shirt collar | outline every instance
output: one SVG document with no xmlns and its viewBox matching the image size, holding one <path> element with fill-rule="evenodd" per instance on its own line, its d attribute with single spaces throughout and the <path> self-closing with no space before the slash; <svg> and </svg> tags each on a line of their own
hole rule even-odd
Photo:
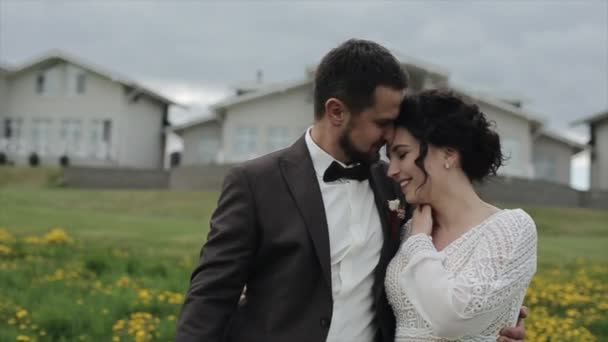
<svg viewBox="0 0 608 342">
<path fill-rule="evenodd" d="M 334 161 L 338 163 L 344 167 L 348 167 L 345 164 L 339 161 L 334 158 L 315 143 L 312 137 L 311 133 L 312 127 L 309 127 L 306 133 L 305 137 L 305 141 L 313 163 L 313 166 L 318 177 L 322 178 L 325 172 L 330 165 Z"/>
</svg>

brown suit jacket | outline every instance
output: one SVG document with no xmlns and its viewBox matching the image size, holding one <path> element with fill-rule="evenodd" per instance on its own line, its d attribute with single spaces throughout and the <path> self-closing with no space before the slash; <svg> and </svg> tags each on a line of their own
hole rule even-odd
<svg viewBox="0 0 608 342">
<path fill-rule="evenodd" d="M 201 251 L 201 264 L 192 272 L 191 283 L 178 324 L 176 338 L 178 342 L 207 342 L 211 341 L 248 342 L 262 341 L 321 342 L 326 340 L 332 313 L 329 237 L 323 202 L 310 155 L 303 136 L 289 148 L 247 162 L 233 169 L 227 174 L 217 208 L 211 218 L 208 240 Z M 388 209 L 386 201 L 403 197 L 396 183 L 386 177 L 386 164 L 382 162 L 372 165 L 370 182 L 380 216 L 385 238 L 379 262 L 376 268 L 373 291 L 378 329 L 377 341 L 394 342 L 394 316 L 387 302 L 383 284 L 387 265 L 397 250 L 400 241 L 390 233 L 396 224 Z M 244 284 L 248 285 L 246 303 L 238 303 Z"/>
</svg>

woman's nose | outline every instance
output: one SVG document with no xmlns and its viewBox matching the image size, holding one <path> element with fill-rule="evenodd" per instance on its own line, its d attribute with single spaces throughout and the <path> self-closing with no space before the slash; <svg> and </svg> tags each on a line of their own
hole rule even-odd
<svg viewBox="0 0 608 342">
<path fill-rule="evenodd" d="M 391 160 L 389 163 L 389 166 L 387 172 L 387 176 L 391 178 L 397 178 L 395 177 L 399 174 L 399 170 L 396 164 L 396 163 Z"/>
</svg>

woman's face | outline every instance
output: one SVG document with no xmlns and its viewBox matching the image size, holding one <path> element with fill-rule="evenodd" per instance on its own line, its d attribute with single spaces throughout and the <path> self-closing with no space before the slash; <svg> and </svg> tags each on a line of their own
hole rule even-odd
<svg viewBox="0 0 608 342">
<path fill-rule="evenodd" d="M 428 151 L 426 156 L 422 162 L 429 177 L 425 177 L 424 171 L 415 163 L 420 154 L 420 143 L 406 128 L 398 127 L 395 130 L 393 139 L 388 148 L 388 153 L 390 161 L 388 172 L 388 176 L 392 178 L 399 184 L 407 202 L 413 204 L 431 204 L 436 193 L 440 193 L 445 183 L 445 179 L 447 175 L 446 162 L 446 156 L 443 149 L 428 145 Z"/>
</svg>

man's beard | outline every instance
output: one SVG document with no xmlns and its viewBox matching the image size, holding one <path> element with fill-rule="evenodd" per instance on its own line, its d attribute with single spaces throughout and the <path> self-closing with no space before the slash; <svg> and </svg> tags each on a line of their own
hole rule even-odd
<svg viewBox="0 0 608 342">
<path fill-rule="evenodd" d="M 341 136 L 339 140 L 339 144 L 342 149 L 347 157 L 349 158 L 351 163 L 354 164 L 360 163 L 370 165 L 376 162 L 380 159 L 380 154 L 379 152 L 381 145 L 378 145 L 375 152 L 372 150 L 377 146 L 373 146 L 368 152 L 363 152 L 357 149 L 352 140 L 350 136 L 350 128 Z"/>
</svg>

